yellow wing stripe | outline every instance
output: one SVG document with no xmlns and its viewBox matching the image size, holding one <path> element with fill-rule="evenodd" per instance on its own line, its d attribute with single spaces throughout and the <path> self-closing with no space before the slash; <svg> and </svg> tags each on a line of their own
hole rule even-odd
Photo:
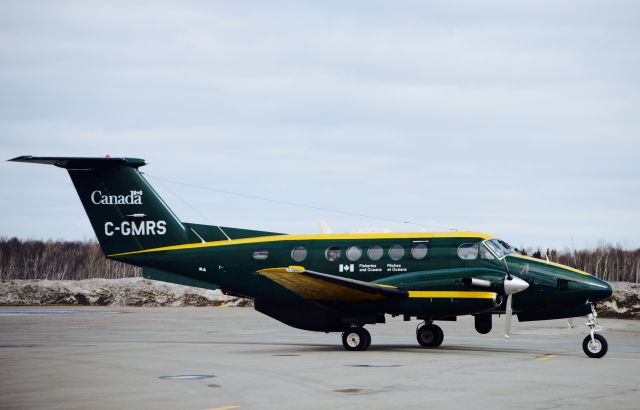
<svg viewBox="0 0 640 410">
<path fill-rule="evenodd" d="M 255 244 L 286 241 L 338 240 L 386 239 L 420 239 L 443 238 L 471 238 L 490 239 L 493 237 L 484 233 L 474 232 L 457 232 L 422 233 L 376 233 L 342 234 L 302 235 L 277 235 L 228 240 L 215 241 L 203 243 L 197 243 L 177 245 L 113 254 L 109 256 L 113 257 L 154 252 L 190 249 L 248 244 Z"/>
<path fill-rule="evenodd" d="M 449 298 L 476 299 L 495 299 L 497 296 L 497 294 L 493 292 L 460 291 L 413 291 L 409 291 L 409 298 Z"/>
</svg>

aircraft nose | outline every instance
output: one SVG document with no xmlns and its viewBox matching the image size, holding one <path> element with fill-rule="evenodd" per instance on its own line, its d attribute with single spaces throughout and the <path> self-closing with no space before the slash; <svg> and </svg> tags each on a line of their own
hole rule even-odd
<svg viewBox="0 0 640 410">
<path fill-rule="evenodd" d="M 607 282 L 600 280 L 594 280 L 587 283 L 589 296 L 589 300 L 593 302 L 597 302 L 608 298 L 612 295 L 613 291 L 611 286 Z"/>
</svg>

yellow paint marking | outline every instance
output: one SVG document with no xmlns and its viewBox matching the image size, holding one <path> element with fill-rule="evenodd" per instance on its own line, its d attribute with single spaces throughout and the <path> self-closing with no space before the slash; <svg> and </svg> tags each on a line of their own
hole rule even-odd
<svg viewBox="0 0 640 410">
<path fill-rule="evenodd" d="M 392 288 L 397 288 L 396 286 L 383 284 L 368 282 L 369 284 L 376 285 L 381 287 Z"/>
<path fill-rule="evenodd" d="M 254 244 L 287 241 L 335 240 L 388 239 L 408 239 L 441 238 L 469 238 L 492 239 L 492 235 L 476 232 L 454 232 L 422 233 L 377 233 L 343 234 L 303 235 L 279 235 L 255 237 L 239 239 L 215 241 L 211 242 L 186 244 L 161 247 L 136 251 L 113 254 L 108 255 L 112 257 L 153 252 L 202 248 L 248 244 Z"/>
<path fill-rule="evenodd" d="M 258 271 L 258 272 L 302 297 L 306 299 L 328 301 L 350 301 L 379 300 L 384 298 L 383 295 L 371 293 L 351 288 L 346 284 L 342 284 L 330 282 L 323 279 L 302 275 L 297 272 L 286 271 L 286 268 L 271 268 Z"/>
<path fill-rule="evenodd" d="M 535 360 L 538 361 L 544 361 L 551 360 L 557 357 L 555 356 L 557 355 L 545 354 L 547 355 L 537 357 Z"/>
<path fill-rule="evenodd" d="M 299 266 L 290 266 L 288 267 L 267 268 L 256 271 L 259 273 L 262 273 L 266 275 L 269 274 L 277 274 L 298 273 L 302 273 L 306 271 L 305 267 Z"/>
<path fill-rule="evenodd" d="M 493 292 L 460 291 L 413 291 L 409 290 L 409 298 L 454 298 L 477 299 L 495 299 L 497 296 L 497 294 Z"/>
<path fill-rule="evenodd" d="M 225 406 L 213 408 L 207 409 L 210 410 L 227 410 L 231 409 L 240 408 L 240 406 L 238 405 L 232 405 L 228 406 Z"/>
</svg>

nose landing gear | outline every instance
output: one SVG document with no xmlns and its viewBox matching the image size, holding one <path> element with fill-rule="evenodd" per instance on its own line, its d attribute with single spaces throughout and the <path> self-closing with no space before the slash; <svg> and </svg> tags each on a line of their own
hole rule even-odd
<svg viewBox="0 0 640 410">
<path fill-rule="evenodd" d="M 586 325 L 589 329 L 590 335 L 586 336 L 582 344 L 583 350 L 588 357 L 593 358 L 602 358 L 607 352 L 608 348 L 608 344 L 605 338 L 602 335 L 595 333 L 602 330 L 602 328 L 597 322 L 597 313 L 594 304 L 591 304 L 592 313 L 588 315 L 588 321 Z"/>
</svg>

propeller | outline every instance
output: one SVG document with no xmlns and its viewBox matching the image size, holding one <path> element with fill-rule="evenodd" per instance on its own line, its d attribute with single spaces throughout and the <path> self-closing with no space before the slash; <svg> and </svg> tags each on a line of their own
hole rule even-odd
<svg viewBox="0 0 640 410">
<path fill-rule="evenodd" d="M 505 340 L 510 340 L 511 326 L 511 322 L 513 313 L 512 308 L 512 304 L 513 294 L 523 291 L 529 287 L 529 284 L 524 280 L 508 273 L 504 281 L 504 291 L 507 296 L 505 316 Z M 523 268 L 521 275 L 526 276 L 528 272 L 529 266 L 527 263 Z"/>
<path fill-rule="evenodd" d="M 507 298 L 506 306 L 505 323 L 505 340 L 510 340 L 511 327 L 512 311 L 512 294 L 509 294 Z"/>
</svg>

